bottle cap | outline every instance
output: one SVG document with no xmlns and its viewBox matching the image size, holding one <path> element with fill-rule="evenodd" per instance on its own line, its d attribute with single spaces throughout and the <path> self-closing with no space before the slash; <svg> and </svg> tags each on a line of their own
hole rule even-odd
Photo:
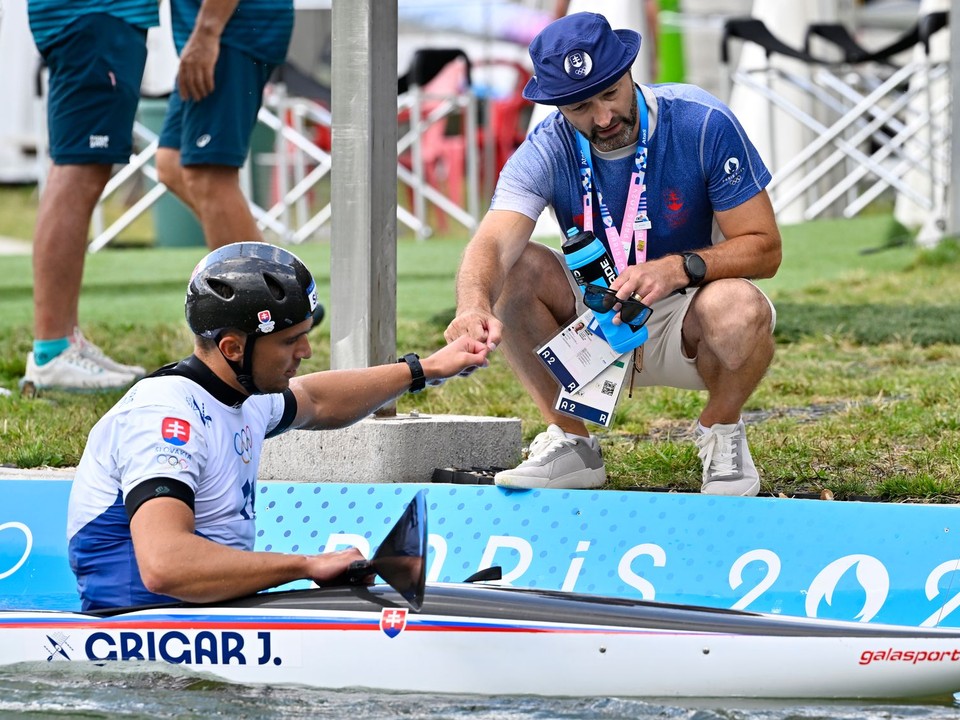
<svg viewBox="0 0 960 720">
<path fill-rule="evenodd" d="M 568 229 L 568 237 L 563 243 L 561 247 L 562 251 L 566 254 L 571 254 L 591 244 L 596 239 L 594 233 L 590 231 L 582 231 L 570 237 Z"/>
</svg>

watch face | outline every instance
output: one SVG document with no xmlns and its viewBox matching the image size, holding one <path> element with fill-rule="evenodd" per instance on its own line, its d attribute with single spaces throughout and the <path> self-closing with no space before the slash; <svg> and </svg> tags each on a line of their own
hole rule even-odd
<svg viewBox="0 0 960 720">
<path fill-rule="evenodd" d="M 706 266 L 704 260 L 698 255 L 694 253 L 684 255 L 684 268 L 692 283 L 697 283 L 703 280 L 706 274 Z"/>
</svg>

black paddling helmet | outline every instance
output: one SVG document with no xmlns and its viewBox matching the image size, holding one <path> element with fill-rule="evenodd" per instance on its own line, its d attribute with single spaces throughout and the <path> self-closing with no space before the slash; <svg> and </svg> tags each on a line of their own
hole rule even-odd
<svg viewBox="0 0 960 720">
<path fill-rule="evenodd" d="M 264 335 L 293 326 L 311 317 L 318 304 L 315 282 L 304 264 L 292 252 L 264 242 L 241 242 L 224 246 L 208 254 L 193 270 L 186 296 L 185 312 L 188 325 L 195 334 L 213 339 L 226 329 L 240 330 L 248 335 Z"/>
<path fill-rule="evenodd" d="M 241 384 L 251 393 L 259 392 L 253 384 L 250 364 L 255 339 L 293 326 L 321 313 L 315 281 L 306 266 L 292 253 L 282 248 L 263 242 L 240 242 L 224 246 L 208 254 L 194 269 L 188 287 L 185 302 L 185 314 L 188 325 L 195 334 L 206 338 L 217 339 L 226 330 L 239 330 L 247 335 L 243 364 L 229 361 Z"/>
</svg>

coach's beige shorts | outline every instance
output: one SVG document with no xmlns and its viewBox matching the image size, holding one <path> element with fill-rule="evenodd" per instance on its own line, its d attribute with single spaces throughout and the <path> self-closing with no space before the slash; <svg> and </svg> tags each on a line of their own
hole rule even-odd
<svg viewBox="0 0 960 720">
<path fill-rule="evenodd" d="M 653 312 L 646 325 L 649 337 L 642 347 L 642 364 L 640 360 L 640 348 L 637 352 L 638 364 L 642 366 L 641 373 L 634 372 L 634 386 L 665 386 L 693 390 L 705 390 L 705 386 L 697 371 L 694 358 L 684 356 L 682 341 L 682 325 L 688 308 L 697 292 L 698 288 L 688 288 L 685 294 L 673 294 L 652 304 Z M 588 309 L 582 302 L 582 293 L 568 268 L 561 251 L 553 250 L 555 256 L 562 265 L 568 281 L 577 298 L 577 315 L 581 314 Z M 774 331 L 776 320 L 776 310 L 769 298 L 757 287 L 770 306 L 772 317 L 770 332 Z"/>
</svg>

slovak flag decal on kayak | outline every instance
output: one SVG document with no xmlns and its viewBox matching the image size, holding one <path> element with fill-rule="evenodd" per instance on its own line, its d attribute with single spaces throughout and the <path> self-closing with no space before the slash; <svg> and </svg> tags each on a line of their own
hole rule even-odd
<svg viewBox="0 0 960 720">
<path fill-rule="evenodd" d="M 407 609 L 395 608 L 385 608 L 381 611 L 380 624 L 380 629 L 390 638 L 394 638 L 406 628 Z"/>
</svg>

